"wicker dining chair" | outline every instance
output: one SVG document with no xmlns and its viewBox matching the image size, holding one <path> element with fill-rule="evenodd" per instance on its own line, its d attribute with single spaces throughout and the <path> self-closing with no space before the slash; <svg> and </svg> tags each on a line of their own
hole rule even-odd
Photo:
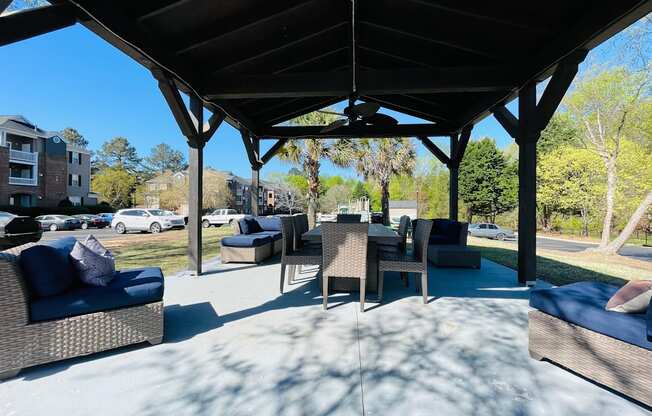
<svg viewBox="0 0 652 416">
<path fill-rule="evenodd" d="M 368 223 L 322 223 L 321 228 L 323 254 L 322 265 L 323 307 L 326 311 L 328 307 L 328 283 L 330 278 L 354 278 L 360 280 L 360 310 L 364 313 L 364 306 L 367 269 Z"/>
<path fill-rule="evenodd" d="M 339 223 L 360 223 L 361 221 L 361 214 L 337 214 L 336 222 Z"/>
<path fill-rule="evenodd" d="M 294 249 L 294 219 L 291 217 L 281 217 L 282 238 L 283 240 L 281 260 L 280 293 L 283 293 L 286 270 L 286 266 L 291 266 L 289 282 L 292 282 L 295 274 L 295 267 L 298 265 L 320 265 L 322 260 L 321 251 L 307 247 L 297 250 Z"/>
<path fill-rule="evenodd" d="M 382 300 L 383 287 L 384 283 L 384 272 L 389 271 L 412 273 L 420 274 L 421 278 L 421 288 L 424 304 L 428 303 L 428 270 L 427 251 L 430 232 L 433 224 L 433 221 L 418 219 L 416 225 L 416 230 L 413 234 L 413 249 L 411 253 L 407 253 L 384 251 L 379 252 L 378 272 L 379 270 L 378 293 L 379 300 Z"/>
<path fill-rule="evenodd" d="M 404 215 L 400 217 L 399 226 L 397 232 L 401 239 L 399 242 L 389 244 L 387 243 L 382 244 L 378 244 L 378 251 L 390 251 L 394 252 L 407 253 L 407 238 L 409 230 L 411 224 L 411 220 L 409 216 Z M 403 281 L 406 287 L 409 286 L 408 276 L 406 272 L 401 272 L 400 274 Z"/>
</svg>

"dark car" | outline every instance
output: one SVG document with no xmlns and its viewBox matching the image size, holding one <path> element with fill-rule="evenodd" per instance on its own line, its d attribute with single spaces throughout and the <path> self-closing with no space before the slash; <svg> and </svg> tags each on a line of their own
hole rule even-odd
<svg viewBox="0 0 652 416">
<path fill-rule="evenodd" d="M 31 242 L 36 242 L 42 237 L 42 230 L 38 221 L 30 217 L 24 216 L 19 216 L 6 212 L 0 212 L 0 250 L 5 250 L 17 246 Z"/>
<path fill-rule="evenodd" d="M 80 220 L 82 229 L 93 228 L 104 228 L 110 226 L 110 220 L 104 218 L 97 215 L 85 214 L 81 214 L 77 215 L 74 215 L 74 217 Z"/>
<path fill-rule="evenodd" d="M 106 220 L 110 224 L 113 218 L 114 214 L 115 213 L 101 213 L 97 216 L 100 217 Z"/>
<path fill-rule="evenodd" d="M 72 230 L 81 228 L 81 221 L 75 217 L 64 215 L 41 215 L 34 219 L 40 223 L 43 230 L 57 231 L 58 230 Z"/>
</svg>

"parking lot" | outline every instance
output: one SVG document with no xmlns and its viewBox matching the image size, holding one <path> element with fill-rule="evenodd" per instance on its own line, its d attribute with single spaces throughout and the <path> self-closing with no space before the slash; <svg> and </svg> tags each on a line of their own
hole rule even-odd
<svg viewBox="0 0 652 416">
<path fill-rule="evenodd" d="M 85 239 L 88 235 L 92 234 L 100 241 L 121 239 L 125 239 L 142 237 L 149 234 L 137 232 L 131 232 L 124 234 L 117 234 L 112 228 L 106 227 L 108 228 L 98 229 L 91 228 L 84 230 L 80 229 L 68 231 L 44 231 L 41 241 L 50 241 L 69 236 L 73 236 L 79 240 Z"/>
</svg>

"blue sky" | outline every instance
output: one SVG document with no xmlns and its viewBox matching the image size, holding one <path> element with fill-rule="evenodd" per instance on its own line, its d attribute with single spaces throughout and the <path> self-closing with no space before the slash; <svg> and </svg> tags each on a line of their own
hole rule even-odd
<svg viewBox="0 0 652 416">
<path fill-rule="evenodd" d="M 148 71 L 80 25 L 72 27 L 0 48 L 0 61 L 2 65 L 3 92 L 0 101 L 0 114 L 22 114 L 42 128 L 50 130 L 61 130 L 66 127 L 74 127 L 89 140 L 91 150 L 96 150 L 107 140 L 117 136 L 126 136 L 142 156 L 148 154 L 151 148 L 162 141 L 187 154 L 185 141 L 159 91 L 155 81 Z M 246 177 L 251 173 L 239 133 L 224 123 L 205 149 L 205 164 L 218 169 L 229 170 Z M 513 141 L 493 118 L 489 117 L 474 127 L 472 139 L 491 136 L 502 149 Z M 274 172 L 286 172 L 291 166 L 274 159 L 263 168 L 262 177 Z M 324 162 L 323 173 L 355 176 L 354 171 L 338 169 Z M 418 119 L 383 110 L 404 122 L 418 122 Z M 445 149 L 448 140 L 443 137 L 434 140 Z M 606 48 L 602 47 L 591 53 L 595 57 L 605 53 Z M 418 154 L 423 157 L 430 154 L 418 144 Z M 513 102 L 509 107 L 517 113 Z M 262 145 L 264 151 L 271 143 Z"/>
</svg>

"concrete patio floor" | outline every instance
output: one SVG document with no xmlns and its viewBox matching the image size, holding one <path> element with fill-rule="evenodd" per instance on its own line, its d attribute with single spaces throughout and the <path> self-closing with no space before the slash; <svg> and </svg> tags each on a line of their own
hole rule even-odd
<svg viewBox="0 0 652 416">
<path fill-rule="evenodd" d="M 424 307 L 413 286 L 404 289 L 397 275 L 386 275 L 386 298 L 380 306 L 372 301 L 374 294 L 368 296 L 367 311 L 361 315 L 356 297 L 343 294 L 330 296 L 331 310 L 323 313 L 317 285 L 310 272 L 302 274 L 298 283 L 287 287 L 287 294 L 278 295 L 279 264 L 273 261 L 261 266 L 208 264 L 209 273 L 199 278 L 175 275 L 166 280 L 165 343 L 155 346 L 137 346 L 25 370 L 16 378 L 0 384 L 0 415 L 353 415 L 360 414 L 373 415 L 644 415 L 650 412 L 629 401 L 549 363 L 530 360 L 527 350 L 527 288 L 517 287 L 514 271 L 484 260 L 481 270 L 430 269 L 430 303 Z"/>
</svg>

